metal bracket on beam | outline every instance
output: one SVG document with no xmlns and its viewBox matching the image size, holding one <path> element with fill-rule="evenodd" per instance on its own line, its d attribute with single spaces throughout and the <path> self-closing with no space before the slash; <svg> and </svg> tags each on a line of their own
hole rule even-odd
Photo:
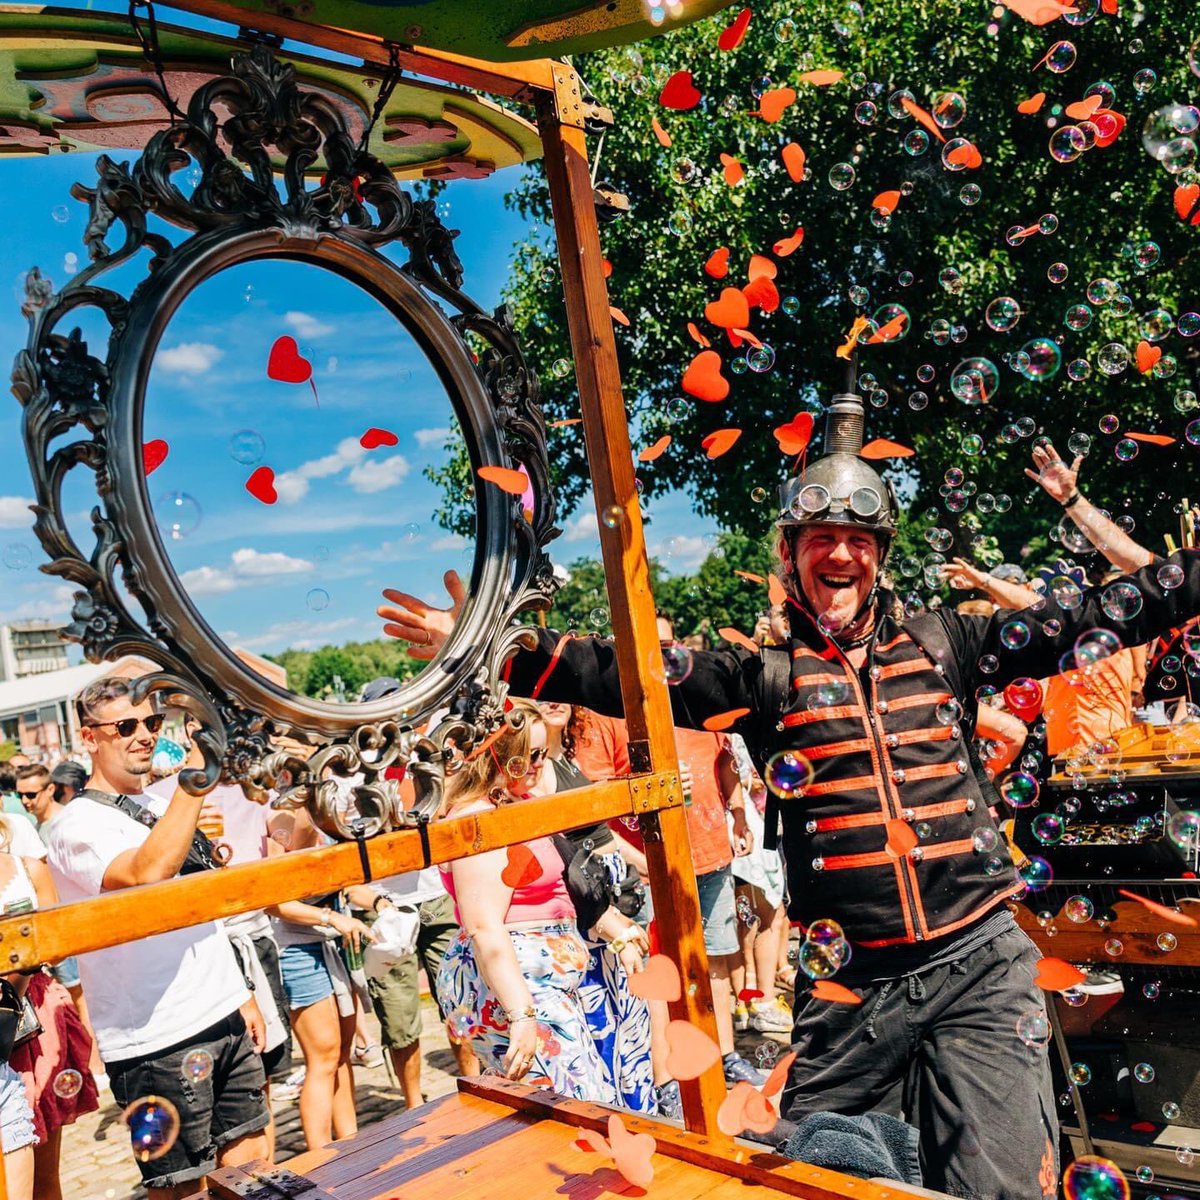
<svg viewBox="0 0 1200 1200">
<path fill-rule="evenodd" d="M 5 923 L 0 931 L 0 969 L 10 966 L 15 966 L 22 962 L 36 961 L 36 955 L 29 953 L 37 948 L 33 924 L 28 921 L 19 921 L 11 919 Z"/>
<path fill-rule="evenodd" d="M 556 62 L 553 67 L 554 89 L 553 97 L 554 115 L 559 125 L 573 128 L 586 129 L 586 120 L 589 106 L 585 103 L 582 82 L 579 76 L 570 65 Z"/>
</svg>

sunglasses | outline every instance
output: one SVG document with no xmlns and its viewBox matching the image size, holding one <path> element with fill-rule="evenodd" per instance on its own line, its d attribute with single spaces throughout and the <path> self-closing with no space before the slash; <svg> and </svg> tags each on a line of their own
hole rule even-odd
<svg viewBox="0 0 1200 1200">
<path fill-rule="evenodd" d="M 121 738 L 130 738 L 141 724 L 150 735 L 157 735 L 164 723 L 166 717 L 162 714 L 153 714 L 144 718 L 129 717 L 114 721 L 102 722 L 89 722 L 86 726 L 91 728 L 108 727 L 113 727 Z"/>
<path fill-rule="evenodd" d="M 28 798 L 35 798 L 41 794 L 49 787 L 53 786 L 52 782 L 48 782 L 47 784 L 40 788 L 30 791 L 17 791 L 17 796 L 23 799 Z"/>
<path fill-rule="evenodd" d="M 541 765 L 547 758 L 547 748 L 539 748 L 531 751 L 529 758 L 529 770 L 532 771 Z"/>
</svg>

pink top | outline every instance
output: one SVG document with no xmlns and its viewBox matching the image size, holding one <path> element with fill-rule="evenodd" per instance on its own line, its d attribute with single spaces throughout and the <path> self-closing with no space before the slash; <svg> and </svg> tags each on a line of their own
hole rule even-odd
<svg viewBox="0 0 1200 1200">
<path fill-rule="evenodd" d="M 562 877 L 564 865 L 553 841 L 549 836 L 510 846 L 506 873 L 511 868 L 527 881 L 537 867 L 538 872 L 531 882 L 522 882 L 513 889 L 511 900 L 504 919 L 505 924 L 530 923 L 549 923 L 575 920 L 575 910 Z M 461 923 L 452 872 L 443 866 L 441 872 L 446 889 L 455 902 L 455 918 Z M 532 862 L 522 851 L 532 856 Z"/>
</svg>

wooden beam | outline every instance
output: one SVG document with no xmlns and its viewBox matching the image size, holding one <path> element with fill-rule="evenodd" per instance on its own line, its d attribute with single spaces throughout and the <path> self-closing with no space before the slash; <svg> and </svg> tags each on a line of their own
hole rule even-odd
<svg viewBox="0 0 1200 1200">
<path fill-rule="evenodd" d="M 389 43 L 380 37 L 316 23 L 267 11 L 253 11 L 230 0 L 165 0 L 164 5 L 201 16 L 361 59 L 378 67 L 389 65 Z M 539 91 L 552 91 L 554 87 L 552 62 L 542 59 L 499 64 L 442 51 L 409 46 L 399 46 L 399 63 L 405 71 L 496 95 L 520 97 Z"/>
<path fill-rule="evenodd" d="M 755 1185 L 808 1200 L 887 1200 L 908 1193 L 887 1184 L 878 1185 L 833 1171 L 788 1159 L 716 1132 L 711 1136 L 698 1135 L 654 1119 L 623 1112 L 619 1116 L 630 1133 L 647 1133 L 656 1139 L 658 1153 Z M 591 1129 L 606 1136 L 611 1110 L 527 1085 L 489 1076 L 458 1080 L 459 1092 L 574 1127 Z"/>
<path fill-rule="evenodd" d="M 1116 920 L 1101 929 L 1093 919 L 1078 925 L 1060 912 L 1053 921 L 1054 931 L 1052 936 L 1025 904 L 1010 905 L 1020 926 L 1044 954 L 1076 963 L 1106 963 L 1116 966 L 1126 964 L 1200 968 L 1200 927 L 1176 924 L 1134 902 L 1125 900 L 1115 905 Z M 1166 951 L 1158 945 L 1158 937 L 1169 933 L 1176 939 L 1174 948 Z M 1200 919 L 1200 904 L 1185 904 L 1182 910 L 1185 915 Z M 1114 938 L 1122 944 L 1121 954 L 1109 955 L 1104 946 Z"/>
<path fill-rule="evenodd" d="M 618 362 L 584 132 L 573 119 L 580 92 L 579 78 L 569 66 L 555 63 L 556 93 L 539 97 L 538 114 L 588 457 L 591 471 L 632 763 L 635 770 L 676 770 L 677 755 L 656 627 L 655 611 Z M 672 1005 L 672 1015 L 717 1038 L 685 812 L 674 808 L 642 822 L 657 929 L 663 950 L 679 965 L 685 984 L 681 999 Z M 707 1135 L 715 1132 L 716 1113 L 726 1091 L 719 1062 L 699 1079 L 681 1083 L 687 1128 Z"/>
<path fill-rule="evenodd" d="M 161 883 L 109 892 L 90 900 L 0 919 L 0 962 L 5 970 L 22 969 L 294 899 L 364 882 L 367 878 L 356 843 L 341 843 L 330 847 L 298 852 L 252 864 L 193 874 Z M 364 841 L 371 878 L 382 878 L 529 840 L 568 828 L 652 811 L 659 806 L 682 804 L 677 775 L 667 772 L 657 776 L 629 777 L 592 785 L 568 793 L 523 802 L 490 812 L 435 822 L 427 827 L 430 855 L 426 858 L 417 829 L 403 830 Z"/>
</svg>

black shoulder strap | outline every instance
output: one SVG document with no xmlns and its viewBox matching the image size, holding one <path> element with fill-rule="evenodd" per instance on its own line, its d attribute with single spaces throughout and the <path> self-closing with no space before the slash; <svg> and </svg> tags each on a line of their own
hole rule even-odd
<svg viewBox="0 0 1200 1200">
<path fill-rule="evenodd" d="M 791 654 L 789 645 L 765 646 L 759 650 L 762 667 L 752 687 L 758 724 L 755 746 L 751 747 L 759 771 L 763 772 L 777 738 L 777 726 L 790 692 L 791 678 Z M 764 817 L 764 848 L 770 850 L 778 849 L 778 799 L 768 786 Z"/>
</svg>

